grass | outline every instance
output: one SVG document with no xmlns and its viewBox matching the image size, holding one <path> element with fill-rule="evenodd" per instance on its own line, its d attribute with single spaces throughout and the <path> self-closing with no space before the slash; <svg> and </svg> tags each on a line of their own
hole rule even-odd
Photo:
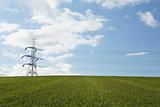
<svg viewBox="0 0 160 107">
<path fill-rule="evenodd" d="M 71 76 L 61 76 L 59 77 L 24 77 L 0 78 L 0 107 L 160 107 L 160 78 L 133 77 L 93 77 L 85 76 L 87 77 L 75 76 L 77 77 Z"/>
</svg>

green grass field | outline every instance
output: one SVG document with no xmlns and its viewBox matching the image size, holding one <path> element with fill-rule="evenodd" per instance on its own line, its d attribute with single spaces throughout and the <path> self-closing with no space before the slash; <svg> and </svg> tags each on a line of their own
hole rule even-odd
<svg viewBox="0 0 160 107">
<path fill-rule="evenodd" d="M 156 78 L 134 77 L 92 77 L 68 76 L 58 76 L 56 77 L 20 77 L 4 78 L 0 78 L 0 107 L 160 107 L 160 78 Z"/>
</svg>

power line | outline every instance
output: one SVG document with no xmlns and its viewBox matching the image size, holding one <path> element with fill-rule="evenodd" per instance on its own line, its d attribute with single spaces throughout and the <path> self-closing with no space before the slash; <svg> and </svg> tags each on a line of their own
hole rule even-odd
<svg viewBox="0 0 160 107">
<path fill-rule="evenodd" d="M 74 50 L 74 52 L 78 53 L 82 53 L 86 54 L 86 52 L 89 52 L 95 54 L 108 54 L 119 55 L 124 54 L 124 55 L 128 53 L 135 53 L 140 51 L 136 51 L 132 50 L 133 51 L 129 50 L 113 50 L 109 51 L 105 50 Z M 160 50 L 149 50 L 151 51 L 147 50 L 140 50 L 143 52 L 148 52 L 150 53 L 146 55 L 160 55 Z"/>
<path fill-rule="evenodd" d="M 75 63 L 81 63 L 96 64 L 114 64 L 125 65 L 123 64 L 132 65 L 160 65 L 160 60 L 141 60 L 143 59 L 139 60 L 113 60 L 109 59 L 95 58 L 86 58 L 82 57 L 84 58 L 80 57 L 82 58 L 71 58 L 67 60 L 68 62 Z"/>
</svg>

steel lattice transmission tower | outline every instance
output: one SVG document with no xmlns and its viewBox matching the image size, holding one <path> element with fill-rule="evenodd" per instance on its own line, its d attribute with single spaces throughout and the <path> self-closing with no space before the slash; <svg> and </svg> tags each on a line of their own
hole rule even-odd
<svg viewBox="0 0 160 107">
<path fill-rule="evenodd" d="M 42 51 L 42 49 L 40 49 L 36 48 L 35 44 L 36 46 L 36 41 L 35 37 L 32 41 L 32 46 L 30 47 L 26 47 L 25 50 L 30 49 L 30 55 L 24 55 L 20 58 L 28 57 L 26 58 L 29 58 L 30 62 L 29 63 L 25 63 L 21 66 L 24 67 L 25 65 L 29 65 L 28 66 L 27 76 L 38 76 L 37 67 L 41 67 L 39 66 L 37 66 L 36 62 L 39 60 L 43 60 L 43 58 L 40 58 L 36 56 L 36 52 L 38 51 Z"/>
</svg>

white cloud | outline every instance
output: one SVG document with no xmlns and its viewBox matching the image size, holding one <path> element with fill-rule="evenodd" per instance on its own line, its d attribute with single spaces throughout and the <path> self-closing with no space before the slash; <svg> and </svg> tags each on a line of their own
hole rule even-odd
<svg viewBox="0 0 160 107">
<path fill-rule="evenodd" d="M 69 3 L 73 0 L 27 0 L 23 1 L 21 0 L 17 0 L 17 3 L 23 5 L 23 7 L 27 7 L 30 11 L 31 15 L 31 20 L 37 23 L 45 24 L 49 24 L 54 22 L 53 19 L 55 19 L 57 16 L 58 15 L 60 14 L 61 8 L 58 7 L 63 3 Z M 38 2 L 38 6 L 37 4 Z"/>
<path fill-rule="evenodd" d="M 158 23 L 155 18 L 153 14 L 151 12 L 147 11 L 145 12 L 139 12 L 136 14 L 140 17 L 141 21 L 142 21 L 148 26 L 152 27 L 156 27 L 158 24 Z"/>
<path fill-rule="evenodd" d="M 1 33 L 11 32 L 16 30 L 21 26 L 18 24 L 13 24 L 4 22 L 0 22 L 0 33 Z"/>
<path fill-rule="evenodd" d="M 37 68 L 38 70 L 38 74 L 41 75 L 66 75 L 69 74 L 67 75 L 74 74 L 76 75 L 76 73 L 74 73 L 71 71 L 72 67 L 72 65 L 67 63 L 65 63 L 61 62 L 63 63 L 58 63 L 52 66 L 48 67 Z"/>
<path fill-rule="evenodd" d="M 54 56 L 48 55 L 47 57 L 45 56 L 42 57 L 46 57 L 45 60 L 52 63 L 60 62 L 64 62 L 65 61 L 69 58 L 73 57 L 75 55 L 72 53 L 65 53 L 63 54 L 58 56 Z"/>
<path fill-rule="evenodd" d="M 18 9 L 14 8 L 6 7 L 3 9 L 7 12 L 16 13 L 18 13 Z"/>
<path fill-rule="evenodd" d="M 132 53 L 127 53 L 126 56 L 141 56 L 146 55 L 151 53 L 147 52 L 134 52 Z"/>
<path fill-rule="evenodd" d="M 6 6 L 9 2 L 9 0 L 0 0 L 0 8 L 2 8 Z"/>
<path fill-rule="evenodd" d="M 51 20 L 55 23 L 48 25 L 44 25 L 37 29 L 18 29 L 16 32 L 12 33 L 11 33 L 4 38 L 3 44 L 5 44 L 14 47 L 23 48 L 28 45 L 33 37 L 37 38 L 37 43 L 40 47 L 49 52 L 60 53 L 64 52 L 68 52 L 71 50 L 75 49 L 77 46 L 82 45 L 87 45 L 96 46 L 99 42 L 101 40 L 102 36 L 99 35 L 95 36 L 86 36 L 82 34 L 88 32 L 92 31 L 96 31 L 103 27 L 103 23 L 104 19 L 98 16 L 93 15 L 91 12 L 89 14 L 88 11 L 83 15 L 84 14 L 80 14 L 80 16 L 76 16 L 70 14 L 75 14 L 75 12 L 72 12 L 68 10 L 70 12 L 69 13 L 65 11 L 60 14 L 60 16 L 57 16 L 57 20 Z M 74 30 L 73 28 L 74 26 Z"/>
<path fill-rule="evenodd" d="M 94 47 L 98 45 L 101 40 L 103 36 L 99 35 L 86 35 L 87 32 L 94 32 L 102 28 L 103 26 L 103 22 L 107 20 L 100 16 L 94 15 L 91 10 L 87 10 L 83 13 L 81 13 L 75 12 L 67 8 L 63 9 L 59 7 L 61 3 L 66 2 L 71 2 L 71 0 L 28 0 L 24 1 L 18 0 L 18 4 L 20 1 L 22 5 L 30 10 L 31 17 L 28 20 L 32 23 L 40 25 L 40 27 L 32 29 L 28 29 L 20 28 L 15 31 L 8 34 L 2 38 L 0 39 L 2 44 L 10 47 L 21 48 L 21 49 L 27 46 L 31 45 L 32 38 L 36 38 L 36 46 L 41 48 L 45 50 L 45 52 L 47 52 L 48 57 L 47 59 L 54 64 L 52 67 L 49 67 L 41 68 L 48 72 L 39 73 L 40 75 L 42 74 L 46 74 L 47 75 L 60 73 L 69 74 L 75 74 L 71 72 L 72 65 L 65 62 L 67 58 L 70 58 L 74 55 L 70 53 L 72 52 L 71 51 L 82 45 L 86 45 Z M 56 54 L 54 53 L 61 55 L 59 56 L 54 57 L 50 54 Z M 38 6 L 37 4 L 38 1 Z"/>
<path fill-rule="evenodd" d="M 64 54 L 60 56 L 57 56 L 56 59 L 59 60 L 63 60 L 68 58 L 73 57 L 74 54 L 72 53 L 67 53 L 69 54 Z"/>
<path fill-rule="evenodd" d="M 15 64 L 17 65 L 1 65 L 0 68 L 0 76 L 20 76 L 27 75 L 25 73 L 27 72 L 22 72 L 26 70 L 20 66 L 22 65 L 18 64 Z"/>
<path fill-rule="evenodd" d="M 152 0 L 83 0 L 89 2 L 94 2 L 99 4 L 107 9 L 111 9 L 120 8 L 127 6 L 131 6 L 138 5 L 143 3 L 147 3 Z"/>
<path fill-rule="evenodd" d="M 37 68 L 39 69 L 38 74 L 41 75 L 45 76 L 46 75 L 80 75 L 80 74 L 72 72 L 71 69 L 72 69 L 72 65 L 70 64 L 62 63 L 60 63 L 56 65 L 55 66 L 42 68 Z"/>
<path fill-rule="evenodd" d="M 127 14 L 123 17 L 127 18 L 131 18 L 131 16 Z"/>
<path fill-rule="evenodd" d="M 16 52 L 9 51 L 7 52 L 2 53 L 7 57 L 15 60 L 16 60 L 20 58 L 20 54 L 19 56 Z"/>
<path fill-rule="evenodd" d="M 43 68 L 38 67 L 37 69 L 38 71 L 38 75 L 44 76 L 48 75 L 46 76 L 51 75 L 49 76 L 54 75 L 80 75 L 80 74 L 72 72 L 71 70 L 72 66 L 71 64 L 63 63 L 59 63 L 51 67 L 43 67 L 45 68 L 41 67 Z M 27 66 L 24 67 L 23 68 L 21 64 L 18 64 L 14 65 L 1 65 L 0 68 L 0 76 L 25 76 L 27 72 Z"/>
<path fill-rule="evenodd" d="M 108 31 L 112 31 L 117 29 L 116 28 L 112 26 L 109 26 L 107 29 Z"/>
</svg>

